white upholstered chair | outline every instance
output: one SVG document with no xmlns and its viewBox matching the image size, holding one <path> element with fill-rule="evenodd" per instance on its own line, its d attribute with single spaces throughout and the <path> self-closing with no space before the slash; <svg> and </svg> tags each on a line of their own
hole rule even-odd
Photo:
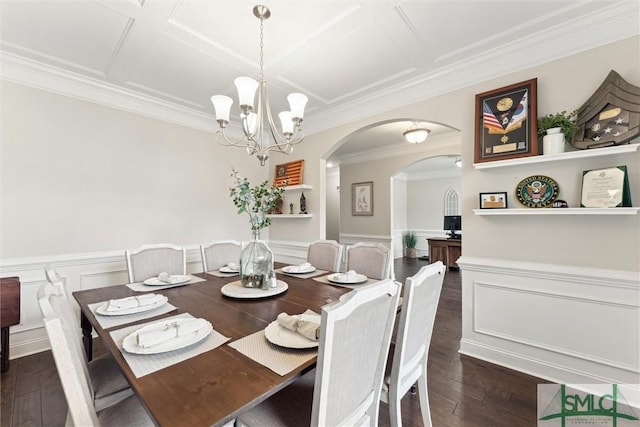
<svg viewBox="0 0 640 427">
<path fill-rule="evenodd" d="M 223 240 L 219 241 L 216 241 L 200 246 L 202 260 L 204 272 L 215 270 L 232 262 L 238 264 L 239 263 L 242 246 L 240 242 L 233 240 Z"/>
<path fill-rule="evenodd" d="M 182 275 L 186 274 L 186 251 L 184 247 L 168 244 L 154 244 L 152 245 L 144 245 L 134 250 L 129 250 L 125 251 L 126 260 L 129 278 L 130 283 L 141 282 L 150 278 L 158 276 L 160 273 L 165 272 L 171 275 Z"/>
<path fill-rule="evenodd" d="M 378 279 L 380 280 L 388 278 L 390 274 L 390 267 L 391 253 L 390 249 L 380 244 L 374 244 L 358 242 L 346 248 L 346 264 L 345 271 L 353 270 L 360 274 L 364 275 L 371 279 Z"/>
<path fill-rule="evenodd" d="M 385 380 L 382 391 L 381 399 L 389 404 L 390 426 L 397 427 L 402 426 L 401 413 L 401 399 L 412 386 L 417 382 L 421 412 L 424 426 L 431 427 L 431 421 L 427 387 L 427 364 L 428 354 L 436 313 L 446 269 L 440 261 L 421 268 L 415 275 L 407 278 L 403 290 L 403 306 L 400 314 L 390 374 Z"/>
<path fill-rule="evenodd" d="M 62 282 L 56 272 L 47 267 L 47 278 L 54 281 L 41 285 L 37 292 L 38 302 L 49 339 L 53 356 L 68 405 L 66 426 L 153 426 L 152 422 L 119 371 L 114 361 L 106 356 L 95 360 L 87 364 L 79 338 L 79 332 L 73 320 L 75 317 L 63 290 Z M 105 389 L 123 381 L 127 388 L 108 396 L 99 396 L 96 379 L 101 380 Z"/>
<path fill-rule="evenodd" d="M 301 426 L 305 425 L 320 426 L 378 426 L 380 394 L 400 290 L 396 283 L 388 279 L 355 290 L 342 296 L 339 302 L 322 308 L 321 331 L 318 353 L 317 368 L 289 386 L 255 407 L 239 415 L 237 419 L 237 426 Z"/>
<path fill-rule="evenodd" d="M 342 260 L 342 256 L 343 246 L 334 240 L 317 240 L 310 243 L 307 252 L 307 262 L 308 262 L 318 269 L 336 272 L 340 271 L 340 267 Z"/>
</svg>

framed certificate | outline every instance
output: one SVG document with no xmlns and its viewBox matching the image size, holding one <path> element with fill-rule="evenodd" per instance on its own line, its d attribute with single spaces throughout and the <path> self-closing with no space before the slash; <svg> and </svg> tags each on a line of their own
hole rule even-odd
<svg viewBox="0 0 640 427">
<path fill-rule="evenodd" d="M 619 166 L 610 168 L 590 170 L 583 172 L 583 177 L 581 199 L 581 207 L 596 208 L 623 207 L 631 207 L 631 199 L 627 170 L 626 166 Z"/>
<path fill-rule="evenodd" d="M 475 120 L 475 133 L 474 162 L 476 163 L 538 155 L 540 151 L 537 135 L 537 79 L 533 79 L 476 95 Z"/>
</svg>

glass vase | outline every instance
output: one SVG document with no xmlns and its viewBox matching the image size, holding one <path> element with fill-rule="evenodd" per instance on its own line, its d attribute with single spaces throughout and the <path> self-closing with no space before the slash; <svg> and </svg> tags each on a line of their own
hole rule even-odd
<svg viewBox="0 0 640 427">
<path fill-rule="evenodd" d="M 240 279 L 243 287 L 269 289 L 272 285 L 274 276 L 273 257 L 272 252 L 264 242 L 260 240 L 258 233 L 254 233 L 252 240 L 248 242 L 242 250 L 240 258 Z"/>
</svg>

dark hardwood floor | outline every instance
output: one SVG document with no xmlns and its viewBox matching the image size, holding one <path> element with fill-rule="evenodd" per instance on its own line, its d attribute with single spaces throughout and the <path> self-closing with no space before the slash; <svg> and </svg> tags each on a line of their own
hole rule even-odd
<svg viewBox="0 0 640 427">
<path fill-rule="evenodd" d="M 439 305 L 429 354 L 428 373 L 428 385 L 433 427 L 469 426 L 474 427 L 519 427 L 536 426 L 536 385 L 545 381 L 482 361 L 460 355 L 458 351 L 461 334 L 461 287 L 460 272 L 447 271 Z M 1 388 L 0 427 L 18 426 L 64 426 L 67 407 L 51 353 L 47 351 L 11 361 L 10 370 L 0 377 Z M 409 393 L 403 399 L 403 422 L 406 427 L 423 427 L 417 396 Z M 401 282 L 428 262 L 415 259 L 396 259 L 395 264 L 396 278 Z M 380 426 L 389 426 L 387 404 L 381 404 L 380 417 Z M 97 341 L 93 349 L 99 355 L 103 350 Z"/>
</svg>

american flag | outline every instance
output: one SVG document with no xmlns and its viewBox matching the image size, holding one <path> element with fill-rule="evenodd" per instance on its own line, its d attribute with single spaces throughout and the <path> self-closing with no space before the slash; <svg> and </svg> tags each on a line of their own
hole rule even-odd
<svg viewBox="0 0 640 427">
<path fill-rule="evenodd" d="M 491 109 L 487 104 L 486 101 L 483 101 L 483 125 L 488 128 L 492 129 L 491 128 L 502 131 L 503 127 L 495 116 Z"/>
</svg>

